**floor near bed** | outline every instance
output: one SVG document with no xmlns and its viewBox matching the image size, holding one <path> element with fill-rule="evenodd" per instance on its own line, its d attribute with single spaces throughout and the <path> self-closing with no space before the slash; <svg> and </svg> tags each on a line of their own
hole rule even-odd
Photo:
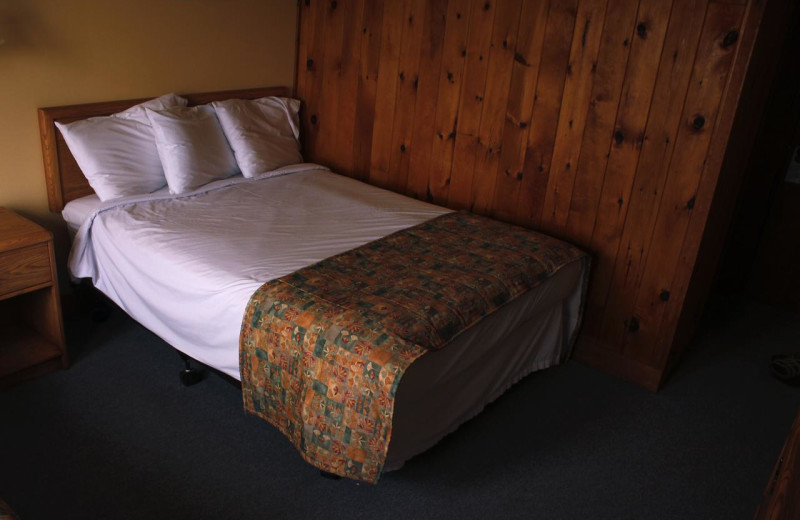
<svg viewBox="0 0 800 520">
<path fill-rule="evenodd" d="M 73 366 L 0 393 L 0 464 L 0 495 L 25 520 L 52 518 L 504 518 L 752 518 L 800 402 L 800 390 L 771 378 L 767 362 L 774 353 L 799 351 L 800 317 L 749 301 L 717 299 L 710 308 L 692 351 L 663 390 L 656 395 L 575 362 L 531 375 L 449 437 L 396 472 L 385 475 L 377 487 L 321 478 L 277 431 L 242 411 L 239 390 L 214 374 L 195 387 L 181 387 L 177 376 L 183 362 L 171 348 L 116 309 L 108 322 L 96 326 L 83 317 L 66 319 Z"/>
</svg>

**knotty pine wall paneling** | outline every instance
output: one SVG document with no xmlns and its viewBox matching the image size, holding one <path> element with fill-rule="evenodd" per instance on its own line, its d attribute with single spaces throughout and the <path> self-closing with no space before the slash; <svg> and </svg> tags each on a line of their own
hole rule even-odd
<svg viewBox="0 0 800 520">
<path fill-rule="evenodd" d="M 663 382 L 670 353 L 679 350 L 674 339 L 694 267 L 765 2 L 748 0 L 301 0 L 296 91 L 305 104 L 303 118 L 306 158 L 367 182 L 434 203 L 475 212 L 536 229 L 575 242 L 593 254 L 594 265 L 576 357 L 655 391 Z"/>
</svg>

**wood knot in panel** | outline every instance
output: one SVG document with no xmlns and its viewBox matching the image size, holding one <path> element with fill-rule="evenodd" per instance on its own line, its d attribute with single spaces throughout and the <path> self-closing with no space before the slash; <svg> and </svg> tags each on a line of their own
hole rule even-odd
<svg viewBox="0 0 800 520">
<path fill-rule="evenodd" d="M 632 316 L 629 321 L 628 326 L 628 330 L 631 332 L 636 332 L 640 329 L 640 325 L 639 318 L 635 316 Z"/>
<path fill-rule="evenodd" d="M 722 47 L 727 48 L 733 45 L 738 41 L 739 35 L 738 30 L 732 30 L 727 33 L 723 39 L 722 43 Z"/>
</svg>

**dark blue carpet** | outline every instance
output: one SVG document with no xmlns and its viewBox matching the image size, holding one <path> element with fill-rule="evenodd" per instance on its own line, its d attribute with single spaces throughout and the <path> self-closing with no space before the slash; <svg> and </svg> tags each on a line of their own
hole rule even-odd
<svg viewBox="0 0 800 520">
<path fill-rule="evenodd" d="M 165 343 L 116 310 L 109 321 L 97 326 L 80 317 L 67 322 L 73 366 L 0 393 L 0 496 L 25 520 L 60 518 L 234 519 L 239 518 L 497 518 L 598 519 L 751 518 L 800 403 L 800 390 L 771 379 L 767 366 L 771 353 L 800 351 L 800 317 L 748 301 L 716 301 L 712 304 L 691 351 L 662 391 L 655 395 L 575 362 L 529 376 L 435 448 L 407 463 L 400 471 L 385 475 L 377 487 L 323 479 L 273 427 L 243 413 L 238 389 L 214 374 L 197 386 L 186 388 L 178 384 L 179 357 Z"/>
</svg>

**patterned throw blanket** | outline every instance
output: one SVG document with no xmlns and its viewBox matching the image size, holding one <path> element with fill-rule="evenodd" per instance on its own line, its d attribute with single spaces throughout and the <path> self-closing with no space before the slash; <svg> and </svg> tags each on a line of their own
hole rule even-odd
<svg viewBox="0 0 800 520">
<path fill-rule="evenodd" d="M 584 253 L 569 244 L 535 232 L 466 213 L 449 213 L 325 260 L 263 285 L 250 299 L 244 316 L 240 341 L 240 368 L 245 410 L 272 423 L 295 444 L 304 459 L 324 471 L 376 484 L 384 465 L 391 435 L 395 393 L 402 376 L 411 363 L 431 349 L 440 349 L 461 332 L 473 326 L 484 317 L 534 287 L 566 265 L 585 257 Z"/>
</svg>

